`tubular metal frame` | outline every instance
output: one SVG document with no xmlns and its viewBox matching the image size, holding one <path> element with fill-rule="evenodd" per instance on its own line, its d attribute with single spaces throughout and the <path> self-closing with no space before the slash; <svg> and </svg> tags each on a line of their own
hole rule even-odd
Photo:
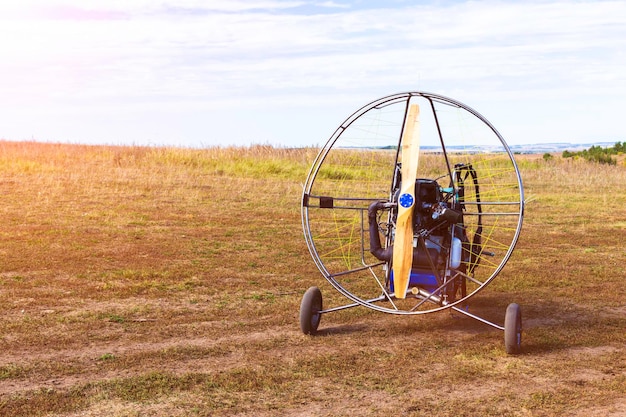
<svg viewBox="0 0 626 417">
<path fill-rule="evenodd" d="M 353 302 L 352 303 L 319 311 L 319 315 L 351 308 L 361 306 L 385 313 L 401 315 L 414 315 L 434 312 L 450 309 L 501 330 L 505 328 L 474 315 L 459 307 L 463 303 L 487 286 L 500 272 L 512 254 L 520 234 L 523 220 L 525 202 L 522 182 L 518 167 L 510 149 L 500 134 L 491 123 L 475 110 L 468 106 L 455 100 L 440 95 L 424 92 L 405 92 L 384 97 L 369 103 L 350 115 L 336 130 L 317 155 L 309 171 L 303 190 L 301 212 L 304 235 L 307 246 L 316 266 L 328 282 L 341 294 Z M 516 229 L 508 249 L 501 262 L 489 277 L 482 282 L 465 275 L 479 286 L 471 292 L 459 299 L 449 303 L 438 296 L 420 288 L 417 294 L 409 294 L 426 302 L 431 302 L 439 306 L 428 310 L 402 310 L 397 308 L 393 302 L 395 297 L 393 293 L 389 294 L 373 272 L 372 273 L 381 286 L 382 294 L 378 297 L 365 300 L 346 290 L 336 278 L 343 275 L 379 266 L 381 262 L 369 265 L 365 263 L 360 268 L 335 274 L 331 273 L 326 267 L 319 255 L 310 229 L 309 208 L 317 207 L 309 204 L 310 198 L 320 198 L 311 194 L 313 184 L 328 154 L 344 131 L 362 115 L 374 108 L 380 108 L 406 100 L 407 104 L 412 97 L 423 97 L 432 104 L 436 102 L 463 109 L 480 120 L 496 135 L 512 163 L 519 186 L 519 201 L 513 202 L 470 202 L 466 204 L 487 205 L 491 204 L 517 206 L 517 210 L 479 214 L 484 216 L 503 215 L 513 215 L 518 216 Z M 441 139 L 449 174 L 452 179 L 451 170 L 442 137 Z M 383 302 L 391 302 L 393 309 L 376 304 Z M 363 200 L 345 197 L 336 199 L 340 201 Z M 334 207 L 335 209 L 362 210 L 354 207 L 341 207 Z M 438 119 L 435 117 L 437 128 L 441 136 Z M 467 213 L 471 215 L 479 213 Z"/>
</svg>

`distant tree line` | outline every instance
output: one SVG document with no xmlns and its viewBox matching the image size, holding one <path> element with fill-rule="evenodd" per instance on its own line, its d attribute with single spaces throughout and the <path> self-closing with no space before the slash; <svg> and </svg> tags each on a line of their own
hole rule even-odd
<svg viewBox="0 0 626 417">
<path fill-rule="evenodd" d="M 616 155 L 626 152 L 626 142 L 617 142 L 614 146 L 605 148 L 595 145 L 588 149 L 577 152 L 571 152 L 567 150 L 563 151 L 562 156 L 565 158 L 581 157 L 589 161 L 612 165 L 617 165 L 617 160 L 611 156 Z"/>
</svg>

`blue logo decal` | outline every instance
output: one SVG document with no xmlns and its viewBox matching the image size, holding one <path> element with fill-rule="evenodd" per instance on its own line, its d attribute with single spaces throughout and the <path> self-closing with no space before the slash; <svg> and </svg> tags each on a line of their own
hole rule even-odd
<svg viewBox="0 0 626 417">
<path fill-rule="evenodd" d="M 409 208 L 413 205 L 414 201 L 414 197 L 410 194 L 406 193 L 399 196 L 399 204 L 404 208 Z"/>
</svg>

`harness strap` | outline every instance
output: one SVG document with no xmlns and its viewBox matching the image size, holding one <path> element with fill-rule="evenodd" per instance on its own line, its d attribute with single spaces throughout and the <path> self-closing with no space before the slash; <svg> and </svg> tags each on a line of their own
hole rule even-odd
<svg viewBox="0 0 626 417">
<path fill-rule="evenodd" d="M 468 178 L 471 177 L 475 188 L 475 196 L 477 204 L 478 219 L 477 220 L 477 226 L 470 245 L 470 259 L 467 274 L 473 275 L 474 270 L 480 262 L 480 255 L 482 252 L 482 233 L 483 229 L 482 220 L 482 209 L 480 195 L 480 189 L 476 171 L 471 164 L 457 164 L 455 167 L 455 173 L 459 187 L 458 192 L 458 201 L 463 212 L 465 209 L 465 183 Z M 461 175 L 465 170 L 465 176 Z"/>
</svg>

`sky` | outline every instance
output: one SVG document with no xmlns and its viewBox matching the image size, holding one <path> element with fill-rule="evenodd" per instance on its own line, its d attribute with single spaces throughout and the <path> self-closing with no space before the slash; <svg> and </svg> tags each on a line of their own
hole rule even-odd
<svg viewBox="0 0 626 417">
<path fill-rule="evenodd" d="M 487 118 L 511 145 L 559 142 L 580 143 L 626 141 L 626 1 L 577 1 L 332 0 L 3 0 L 0 5 L 0 139 L 96 144 L 200 147 L 265 144 L 283 147 L 321 146 L 349 115 L 371 101 L 399 92 L 422 91 L 445 95 L 470 106 Z"/>
</svg>

